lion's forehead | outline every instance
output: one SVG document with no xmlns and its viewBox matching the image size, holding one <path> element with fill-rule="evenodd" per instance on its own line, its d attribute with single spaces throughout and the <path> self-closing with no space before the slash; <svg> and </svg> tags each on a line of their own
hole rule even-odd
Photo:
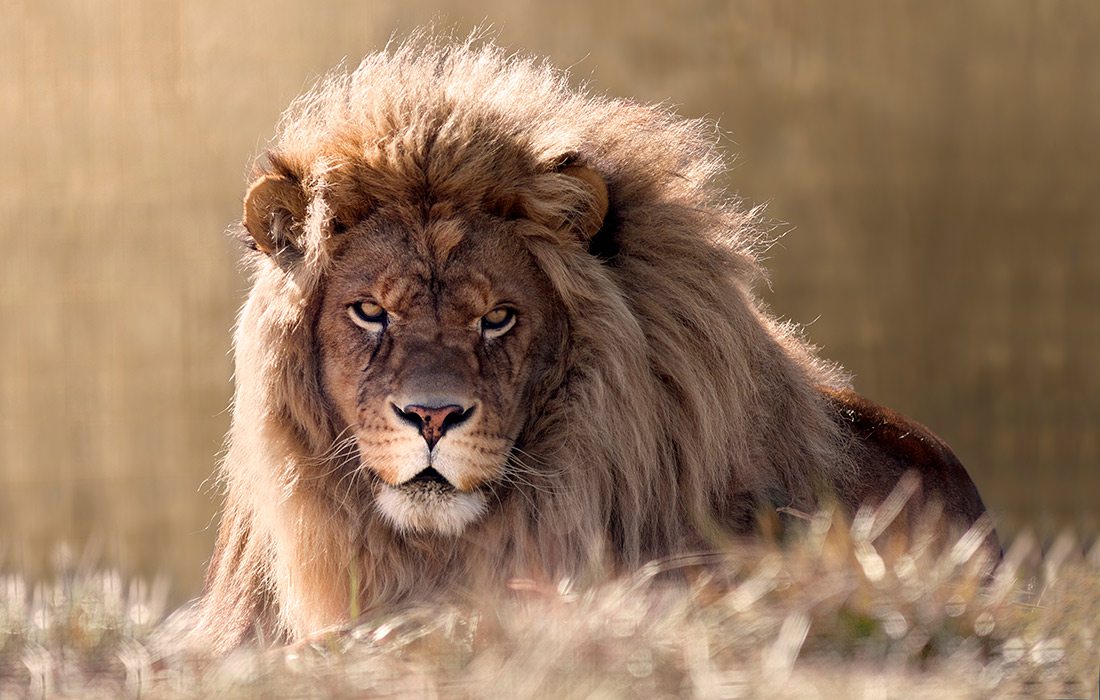
<svg viewBox="0 0 1100 700">
<path fill-rule="evenodd" d="M 480 315 L 501 302 L 514 304 L 543 292 L 534 267 L 522 249 L 507 239 L 461 219 L 449 219 L 421 224 L 412 223 L 358 228 L 349 233 L 351 238 L 340 252 L 331 274 L 329 287 L 335 291 L 339 304 L 367 297 L 392 311 L 422 307 L 449 309 L 458 313 Z"/>
</svg>

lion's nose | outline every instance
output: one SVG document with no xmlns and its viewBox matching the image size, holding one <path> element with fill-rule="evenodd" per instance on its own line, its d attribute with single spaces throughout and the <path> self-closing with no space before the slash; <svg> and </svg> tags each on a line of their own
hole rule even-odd
<svg viewBox="0 0 1100 700">
<path fill-rule="evenodd" d="M 454 404 L 449 404 L 441 406 L 427 406 L 416 404 L 410 404 L 400 407 L 394 404 L 394 410 L 401 419 L 417 428 L 428 444 L 430 451 L 447 431 L 469 419 L 473 412 L 474 406 L 465 407 Z"/>
</svg>

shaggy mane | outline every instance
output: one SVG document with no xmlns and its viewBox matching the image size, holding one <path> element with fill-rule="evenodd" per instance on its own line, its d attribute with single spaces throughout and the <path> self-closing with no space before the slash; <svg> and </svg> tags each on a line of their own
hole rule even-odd
<svg viewBox="0 0 1100 700">
<path fill-rule="evenodd" d="M 255 279 L 235 336 L 237 389 L 228 452 L 221 471 L 227 493 L 226 515 L 207 582 L 204 626 L 220 648 L 240 643 L 258 619 L 265 635 L 299 637 L 357 610 L 519 576 L 550 578 L 629 569 L 652 559 L 712 545 L 722 533 L 748 526 L 761 505 L 812 509 L 823 489 L 857 478 L 852 458 L 817 387 L 846 385 L 838 369 L 819 361 L 793 330 L 768 316 L 750 289 L 762 276 L 755 254 L 761 239 L 754 219 L 715 182 L 725 167 L 711 123 L 682 119 L 665 109 L 572 89 L 565 74 L 538 60 L 507 55 L 496 46 L 419 38 L 367 57 L 355 70 L 331 73 L 289 108 L 254 175 L 278 174 L 300 182 L 310 198 L 300 259 L 282 266 L 261 253 L 249 253 Z M 541 221 L 568 221 L 575 213 L 562 203 L 577 199 L 544 174 L 574 159 L 606 179 L 611 205 L 605 224 L 587 247 L 565 244 L 544 225 L 519 226 L 524 242 L 556 290 L 571 325 L 566 375 L 549 381 L 535 398 L 514 457 L 541 474 L 453 543 L 399 535 L 379 520 L 368 495 L 340 470 L 348 455 L 332 453 L 341 436 L 321 387 L 313 327 L 321 290 L 345 223 L 391 201 L 418 201 L 425 207 L 501 207 L 522 196 Z"/>
</svg>

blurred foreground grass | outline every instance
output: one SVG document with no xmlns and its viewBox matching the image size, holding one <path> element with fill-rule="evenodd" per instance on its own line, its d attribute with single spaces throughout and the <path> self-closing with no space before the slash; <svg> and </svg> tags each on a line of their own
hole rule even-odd
<svg viewBox="0 0 1100 700">
<path fill-rule="evenodd" d="M 252 697 L 476 696 L 497 697 L 848 697 L 870 693 L 878 697 L 1096 697 L 1100 649 L 1100 542 L 1087 546 L 1066 533 L 1044 549 L 1033 536 L 1019 535 L 991 576 L 977 530 L 956 541 L 942 542 L 934 523 L 904 539 L 881 537 L 876 513 L 866 512 L 849 525 L 824 512 L 805 522 L 802 535 L 784 544 L 742 543 L 723 552 L 651 564 L 632 575 L 586 589 L 566 581 L 550 585 L 516 580 L 504 596 L 465 596 L 457 603 L 368 613 L 356 623 L 280 649 L 246 648 L 218 660 L 185 643 L 188 610 L 169 615 L 168 580 L 124 582 L 117 573 L 62 564 L 54 582 L 28 587 L 18 575 L 5 577 L 0 590 L 0 697 Z"/>
</svg>

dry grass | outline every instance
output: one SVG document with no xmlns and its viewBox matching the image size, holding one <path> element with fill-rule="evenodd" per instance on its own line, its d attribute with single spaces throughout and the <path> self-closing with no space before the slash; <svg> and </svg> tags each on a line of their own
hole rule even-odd
<svg viewBox="0 0 1100 700">
<path fill-rule="evenodd" d="M 628 577 L 585 588 L 565 582 L 549 587 L 518 580 L 504 597 L 465 597 L 462 603 L 366 614 L 356 624 L 286 648 L 241 650 L 224 659 L 211 659 L 178 643 L 187 611 L 167 618 L 167 581 L 124 583 L 117 574 L 63 566 L 54 583 L 27 587 L 18 576 L 6 578 L 0 591 L 0 696 L 287 697 L 415 696 L 420 697 L 741 697 L 781 695 L 785 697 L 976 697 L 997 696 L 1096 697 L 1100 644 L 1100 542 L 1089 551 L 1068 534 L 1043 549 L 1033 537 L 1017 537 L 991 577 L 973 535 L 954 542 L 939 542 L 933 523 L 905 541 L 869 542 L 876 528 L 873 512 L 857 518 L 850 527 L 825 512 L 806 522 L 803 534 L 785 544 L 740 544 L 721 553 L 654 564 Z"/>
</svg>

